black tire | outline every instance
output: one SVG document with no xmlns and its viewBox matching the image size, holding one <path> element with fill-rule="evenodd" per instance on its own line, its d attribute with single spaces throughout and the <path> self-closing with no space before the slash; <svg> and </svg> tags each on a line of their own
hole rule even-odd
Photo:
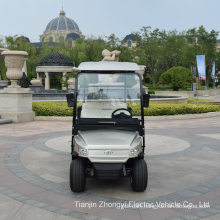
<svg viewBox="0 0 220 220">
<path fill-rule="evenodd" d="M 81 159 L 77 158 L 78 159 L 73 159 L 70 166 L 70 187 L 73 192 L 83 192 L 85 190 L 86 180 L 85 162 Z"/>
<path fill-rule="evenodd" d="M 142 192 L 146 190 L 148 182 L 148 171 L 146 161 L 143 159 L 135 159 L 133 163 L 133 167 L 131 177 L 131 186 L 133 190 L 134 191 L 138 192 Z"/>
</svg>

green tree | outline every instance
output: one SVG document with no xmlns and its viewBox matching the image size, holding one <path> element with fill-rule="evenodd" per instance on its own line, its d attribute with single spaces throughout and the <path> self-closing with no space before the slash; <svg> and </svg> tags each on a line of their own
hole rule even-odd
<svg viewBox="0 0 220 220">
<path fill-rule="evenodd" d="M 158 28 L 153 31 L 151 31 L 151 27 L 143 27 L 139 33 L 136 33 L 137 39 L 137 51 L 138 63 L 146 66 L 146 72 L 148 72 L 151 74 L 152 78 L 153 87 L 157 86 L 156 85 L 156 76 L 158 72 L 158 66 L 160 57 L 161 45 L 161 33 Z"/>
<path fill-rule="evenodd" d="M 217 37 L 219 32 L 212 30 L 210 32 L 206 31 L 204 27 L 202 26 L 201 25 L 198 29 L 194 28 L 193 29 L 189 29 L 186 33 L 186 36 L 188 40 L 188 42 L 192 44 L 192 47 L 194 47 L 194 50 L 195 56 L 198 55 L 202 54 L 205 55 L 206 61 L 206 79 L 207 77 L 206 84 L 207 82 L 206 86 L 208 87 L 210 78 L 211 78 L 212 64 L 213 60 L 216 60 L 217 55 L 216 48 Z"/>
</svg>

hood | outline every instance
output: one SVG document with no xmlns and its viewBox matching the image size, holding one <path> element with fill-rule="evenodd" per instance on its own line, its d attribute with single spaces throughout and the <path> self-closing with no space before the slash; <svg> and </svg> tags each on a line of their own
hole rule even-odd
<svg viewBox="0 0 220 220">
<path fill-rule="evenodd" d="M 131 131 L 111 130 L 93 130 L 91 131 L 80 131 L 76 137 L 75 135 L 75 139 L 78 144 L 82 145 L 83 143 L 84 147 L 101 147 L 103 147 L 101 146 L 114 148 L 115 147 L 129 147 L 133 145 L 137 145 L 141 141 L 141 137 L 139 136 L 138 132 Z"/>
</svg>

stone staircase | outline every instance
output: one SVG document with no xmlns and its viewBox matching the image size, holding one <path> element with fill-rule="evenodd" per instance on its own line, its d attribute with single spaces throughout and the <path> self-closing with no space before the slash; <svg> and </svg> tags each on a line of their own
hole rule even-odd
<svg viewBox="0 0 220 220">
<path fill-rule="evenodd" d="M 6 119 L 1 119 L 1 115 L 0 118 L 0 125 L 5 124 L 13 123 L 12 122 L 12 120 Z"/>
</svg>

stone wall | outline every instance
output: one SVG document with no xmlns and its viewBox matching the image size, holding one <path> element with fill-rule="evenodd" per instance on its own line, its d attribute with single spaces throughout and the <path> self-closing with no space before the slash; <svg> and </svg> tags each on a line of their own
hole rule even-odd
<svg viewBox="0 0 220 220">
<path fill-rule="evenodd" d="M 164 95 L 175 96 L 179 96 L 191 98 L 194 98 L 194 94 L 193 91 L 155 91 L 155 95 Z M 220 89 L 212 89 L 210 90 L 197 90 L 197 96 L 209 95 L 210 96 L 220 95 Z"/>
<path fill-rule="evenodd" d="M 194 96 L 194 95 L 193 91 L 155 91 L 155 95 L 163 95 L 176 96 L 180 96 L 189 98 L 193 98 Z"/>
</svg>

